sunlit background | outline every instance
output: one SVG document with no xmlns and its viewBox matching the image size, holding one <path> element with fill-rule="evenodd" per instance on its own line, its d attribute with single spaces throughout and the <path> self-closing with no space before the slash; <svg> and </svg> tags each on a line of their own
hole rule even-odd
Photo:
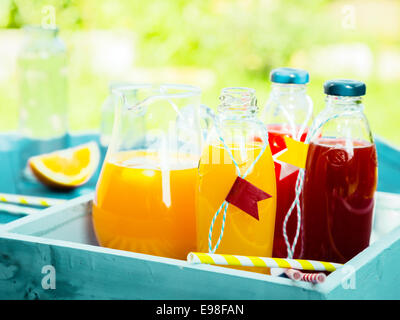
<svg viewBox="0 0 400 320">
<path fill-rule="evenodd" d="M 269 72 L 274 67 L 287 66 L 307 69 L 312 74 L 308 92 L 314 101 L 316 113 L 324 107 L 322 85 L 325 80 L 335 78 L 353 78 L 367 82 L 367 95 L 364 101 L 366 113 L 374 133 L 400 147 L 400 102 L 400 0 L 357 0 L 353 1 L 303 0 L 240 0 L 236 1 L 220 0 L 147 0 L 0 0 L 0 132 L 17 130 L 19 97 L 16 62 L 24 37 L 21 27 L 27 24 L 49 23 L 49 11 L 54 10 L 54 19 L 68 50 L 68 119 L 71 132 L 99 129 L 101 114 L 101 106 L 107 96 L 109 83 L 113 81 L 168 82 L 200 85 L 203 90 L 203 102 L 212 107 L 216 107 L 220 90 L 228 86 L 245 86 L 256 88 L 260 108 L 264 105 L 270 91 Z"/>
</svg>

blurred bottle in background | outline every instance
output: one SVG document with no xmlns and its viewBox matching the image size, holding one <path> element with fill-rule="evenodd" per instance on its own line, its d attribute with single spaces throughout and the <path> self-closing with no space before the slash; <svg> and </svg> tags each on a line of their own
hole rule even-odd
<svg viewBox="0 0 400 320">
<path fill-rule="evenodd" d="M 18 70 L 20 101 L 18 130 L 21 139 L 20 148 L 20 169 L 25 169 L 28 158 L 35 155 L 49 152 L 67 147 L 68 140 L 67 129 L 67 52 L 65 44 L 58 36 L 59 29 L 55 27 L 47 28 L 39 26 L 24 26 L 26 41 L 18 57 Z"/>
<path fill-rule="evenodd" d="M 19 132 L 24 136 L 34 139 L 47 139 L 60 138 L 65 136 L 67 132 L 67 57 L 66 48 L 63 42 L 58 36 L 58 28 L 48 29 L 37 26 L 29 26 L 25 28 L 27 40 L 19 56 L 18 62 L 19 72 L 21 102 L 19 116 Z"/>
</svg>

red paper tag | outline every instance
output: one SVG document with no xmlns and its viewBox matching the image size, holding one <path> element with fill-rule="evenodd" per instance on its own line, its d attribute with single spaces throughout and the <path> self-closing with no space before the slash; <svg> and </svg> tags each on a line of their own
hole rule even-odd
<svg viewBox="0 0 400 320">
<path fill-rule="evenodd" d="M 226 198 L 226 201 L 242 210 L 259 221 L 258 208 L 257 202 L 272 197 L 272 196 L 258 188 L 249 182 L 245 180 L 238 176 L 235 181 L 229 193 Z"/>
</svg>

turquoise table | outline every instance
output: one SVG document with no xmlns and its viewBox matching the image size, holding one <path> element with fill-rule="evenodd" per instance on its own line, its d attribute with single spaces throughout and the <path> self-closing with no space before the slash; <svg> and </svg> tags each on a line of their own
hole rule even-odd
<svg viewBox="0 0 400 320">
<path fill-rule="evenodd" d="M 372 244 L 338 270 L 329 275 L 325 283 L 316 285 L 293 281 L 289 279 L 205 265 L 190 265 L 183 261 L 99 247 L 93 231 L 91 219 L 91 203 L 96 177 L 84 188 L 69 194 L 57 195 L 73 199 L 64 204 L 46 209 L 39 214 L 23 217 L 3 218 L 0 228 L 0 299 L 199 299 L 400 299 L 400 197 L 395 194 L 400 192 L 400 151 L 377 138 L 379 179 Z M 13 166 L 12 150 L 18 143 L 8 144 L 1 144 L 1 162 L 9 165 L 1 168 L 0 192 L 10 191 L 15 182 L 6 170 Z M 96 135 L 71 138 L 71 144 L 96 139 Z M 31 186 L 35 194 L 55 195 L 39 186 Z"/>
</svg>

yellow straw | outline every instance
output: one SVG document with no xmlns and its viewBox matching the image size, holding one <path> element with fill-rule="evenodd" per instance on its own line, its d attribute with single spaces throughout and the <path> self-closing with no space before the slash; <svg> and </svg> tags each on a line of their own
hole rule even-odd
<svg viewBox="0 0 400 320">
<path fill-rule="evenodd" d="M 327 271 L 331 272 L 334 271 L 342 266 L 342 264 L 312 260 L 292 259 L 274 258 L 264 257 L 244 256 L 220 254 L 213 254 L 194 252 L 190 252 L 187 257 L 187 261 L 191 264 L 204 264 L 219 265 L 238 266 L 257 267 L 280 268 L 291 268 L 301 270 Z"/>
<path fill-rule="evenodd" d="M 30 215 L 39 213 L 43 210 L 40 209 L 37 209 L 26 207 L 10 204 L 6 204 L 0 203 L 0 211 L 4 211 L 11 214 Z"/>
<path fill-rule="evenodd" d="M 0 202 L 7 202 L 28 205 L 42 206 L 47 207 L 59 204 L 64 202 L 67 201 L 63 199 L 59 199 L 44 197 L 40 197 L 24 195 L 12 194 L 0 193 Z"/>
</svg>

